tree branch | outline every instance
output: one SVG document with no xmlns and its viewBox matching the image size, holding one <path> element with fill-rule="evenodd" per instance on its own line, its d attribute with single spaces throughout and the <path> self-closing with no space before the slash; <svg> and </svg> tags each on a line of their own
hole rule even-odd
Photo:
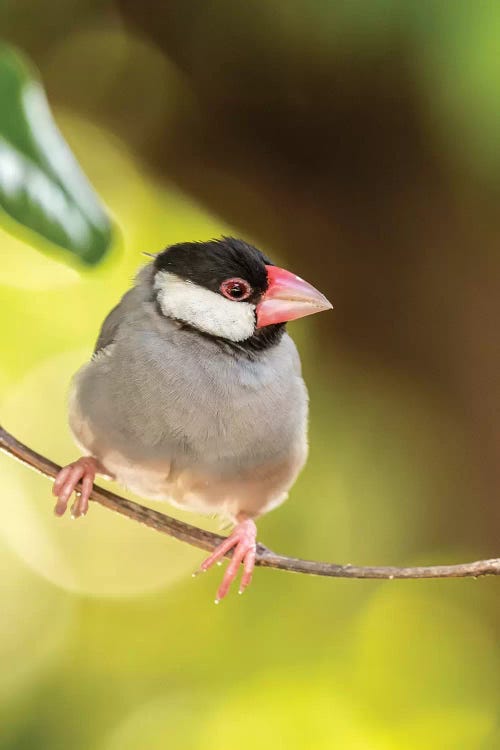
<svg viewBox="0 0 500 750">
<path fill-rule="evenodd" d="M 372 579 L 397 579 L 451 578 L 478 577 L 488 575 L 500 575 L 500 559 L 491 559 L 462 564 L 410 567 L 390 567 L 386 566 L 366 567 L 313 561 L 276 554 L 263 545 L 258 543 L 256 562 L 259 566 L 280 569 L 298 573 L 343 578 Z M 209 551 L 213 550 L 224 538 L 219 535 L 178 520 L 129 500 L 95 485 L 90 498 L 105 507 L 129 518 L 196 547 Z M 8 432 L 0 426 L 0 450 L 12 456 L 28 466 L 49 477 L 55 477 L 61 467 L 17 440 Z"/>
</svg>

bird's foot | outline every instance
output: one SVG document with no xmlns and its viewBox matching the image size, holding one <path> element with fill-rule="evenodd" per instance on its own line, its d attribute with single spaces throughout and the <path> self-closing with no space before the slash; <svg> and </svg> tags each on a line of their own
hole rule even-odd
<svg viewBox="0 0 500 750">
<path fill-rule="evenodd" d="M 204 572 L 215 564 L 220 562 L 227 552 L 233 549 L 233 553 L 217 593 L 216 604 L 225 597 L 237 575 L 240 564 L 243 564 L 243 572 L 238 593 L 242 594 L 251 581 L 256 558 L 256 538 L 257 530 L 254 521 L 247 519 L 237 524 L 233 531 L 200 566 L 200 571 Z"/>
<path fill-rule="evenodd" d="M 77 518 L 86 514 L 88 510 L 90 493 L 91 493 L 96 474 L 100 468 L 99 462 L 94 457 L 81 457 L 60 470 L 55 480 L 52 492 L 57 498 L 57 503 L 54 509 L 54 513 L 58 516 L 62 516 L 65 512 L 72 494 L 76 491 L 77 486 L 81 481 L 81 488 L 78 490 L 76 498 L 71 509 L 71 518 Z"/>
</svg>

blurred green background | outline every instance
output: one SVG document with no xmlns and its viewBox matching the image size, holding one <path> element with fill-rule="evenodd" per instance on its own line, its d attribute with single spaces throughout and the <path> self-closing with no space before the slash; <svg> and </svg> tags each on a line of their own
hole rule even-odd
<svg viewBox="0 0 500 750">
<path fill-rule="evenodd" d="M 480 1 L 324 0 L 193 1 L 3 0 L 0 10 L 1 37 L 22 50 L 38 67 L 59 127 L 120 230 L 105 260 L 91 270 L 0 231 L 1 423 L 23 441 L 61 463 L 77 457 L 66 423 L 66 395 L 70 376 L 89 357 L 101 321 L 129 285 L 144 256 L 173 243 L 234 233 L 258 244 L 275 259 L 316 284 L 335 304 L 334 312 L 292 324 L 311 394 L 310 459 L 287 504 L 259 522 L 260 540 L 279 552 L 346 563 L 391 564 L 458 562 L 500 554 L 500 344 L 500 54 L 500 4 Z M 49 481 L 2 455 L 0 459 L 0 746 L 3 750 L 60 749 L 123 750 L 261 748 L 296 750 L 496 750 L 500 745 L 500 583 L 497 579 L 369 582 L 327 580 L 258 569 L 249 593 L 212 605 L 221 570 L 190 578 L 203 554 L 95 506 L 81 523 L 53 519 Z M 155 504 L 159 508 L 213 529 L 214 523 Z"/>
</svg>

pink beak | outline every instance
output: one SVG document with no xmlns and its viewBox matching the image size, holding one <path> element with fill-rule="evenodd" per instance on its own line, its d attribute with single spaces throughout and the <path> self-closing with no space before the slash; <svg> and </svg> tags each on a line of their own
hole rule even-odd
<svg viewBox="0 0 500 750">
<path fill-rule="evenodd" d="M 300 318 L 318 312 L 332 308 L 331 304 L 324 295 L 307 282 L 294 274 L 280 267 L 266 265 L 268 277 L 268 289 L 256 307 L 257 323 L 258 328 L 273 324 L 281 323 Z"/>
</svg>

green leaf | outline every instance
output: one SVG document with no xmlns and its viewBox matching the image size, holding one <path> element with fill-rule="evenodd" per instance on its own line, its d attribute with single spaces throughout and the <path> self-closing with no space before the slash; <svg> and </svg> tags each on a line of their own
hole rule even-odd
<svg viewBox="0 0 500 750">
<path fill-rule="evenodd" d="M 7 45 L 0 43 L 0 221 L 12 229 L 12 219 L 38 236 L 74 254 L 87 264 L 94 264 L 102 257 L 110 245 L 112 237 L 112 225 L 101 203 L 81 170 L 53 120 L 43 89 L 31 66 L 19 53 Z"/>
</svg>

